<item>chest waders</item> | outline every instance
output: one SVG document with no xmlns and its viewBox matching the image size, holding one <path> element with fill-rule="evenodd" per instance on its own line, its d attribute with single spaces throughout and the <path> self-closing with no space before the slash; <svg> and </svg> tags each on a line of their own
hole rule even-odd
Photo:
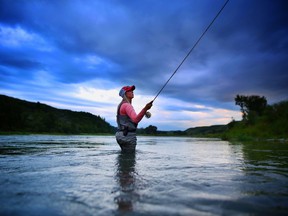
<svg viewBox="0 0 288 216">
<path fill-rule="evenodd" d="M 119 105 L 117 111 L 117 121 L 118 129 L 116 133 L 116 138 L 117 142 L 120 146 L 122 150 L 129 151 L 134 151 L 137 143 L 136 133 L 137 125 L 139 124 L 134 123 L 130 118 L 129 116 L 125 115 L 120 115 L 120 109 L 123 103 L 127 103 L 126 101 L 122 101 Z"/>
</svg>

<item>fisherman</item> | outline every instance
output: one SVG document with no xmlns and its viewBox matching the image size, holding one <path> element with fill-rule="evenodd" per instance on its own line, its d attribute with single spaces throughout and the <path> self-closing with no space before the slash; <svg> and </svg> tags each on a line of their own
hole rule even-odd
<svg viewBox="0 0 288 216">
<path fill-rule="evenodd" d="M 132 100 L 134 97 L 134 93 L 132 92 L 136 89 L 134 85 L 132 86 L 126 86 L 122 87 L 119 93 L 119 97 L 120 96 L 123 98 L 119 105 L 118 104 L 117 113 L 117 119 L 118 129 L 116 133 L 116 138 L 117 142 L 123 151 L 135 151 L 136 146 L 137 142 L 136 131 L 138 123 L 142 120 L 143 117 L 146 113 L 152 106 L 153 101 L 149 102 L 141 111 L 138 115 L 136 113 L 132 105 Z"/>
</svg>

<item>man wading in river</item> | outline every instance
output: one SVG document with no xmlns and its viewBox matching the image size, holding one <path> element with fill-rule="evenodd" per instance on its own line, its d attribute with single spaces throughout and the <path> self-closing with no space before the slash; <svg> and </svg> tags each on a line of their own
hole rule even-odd
<svg viewBox="0 0 288 216">
<path fill-rule="evenodd" d="M 122 150 L 123 151 L 135 151 L 136 146 L 137 142 L 136 131 L 138 123 L 142 120 L 143 117 L 146 113 L 152 106 L 153 101 L 152 101 L 145 106 L 138 115 L 136 113 L 131 103 L 132 103 L 132 99 L 134 98 L 134 93 L 132 92 L 136 89 L 134 85 L 132 86 L 125 86 L 120 90 L 119 95 L 123 98 L 117 109 L 117 118 L 118 130 L 116 133 L 116 139 Z"/>
</svg>

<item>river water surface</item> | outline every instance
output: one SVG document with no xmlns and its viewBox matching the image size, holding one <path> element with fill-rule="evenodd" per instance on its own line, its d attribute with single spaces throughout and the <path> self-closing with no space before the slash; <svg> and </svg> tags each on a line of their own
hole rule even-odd
<svg viewBox="0 0 288 216">
<path fill-rule="evenodd" d="M 215 139 L 208 139 L 173 137 L 139 137 L 136 154 L 122 154 L 113 136 L 70 136 L 26 135 L 24 136 L 0 136 L 0 215 L 171 215 L 288 215 L 288 146 L 284 143 L 231 143 Z"/>
</svg>

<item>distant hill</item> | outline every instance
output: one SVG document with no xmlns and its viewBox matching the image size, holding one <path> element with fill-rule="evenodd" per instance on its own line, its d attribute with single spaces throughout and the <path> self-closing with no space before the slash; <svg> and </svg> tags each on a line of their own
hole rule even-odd
<svg viewBox="0 0 288 216">
<path fill-rule="evenodd" d="M 226 125 L 214 125 L 210 126 L 204 126 L 200 127 L 190 128 L 186 130 L 185 129 L 185 134 L 189 136 L 198 136 L 198 137 L 210 135 L 220 134 L 224 132 L 228 129 L 228 126 Z"/>
<path fill-rule="evenodd" d="M 44 104 L 31 102 L 10 97 L 4 95 L 0 95 L 0 132 L 25 132 L 32 133 L 62 133 L 66 134 L 99 133 L 111 133 L 115 131 L 115 128 L 113 127 L 102 118 L 87 112 L 77 112 L 69 110 L 59 109 Z"/>
</svg>

